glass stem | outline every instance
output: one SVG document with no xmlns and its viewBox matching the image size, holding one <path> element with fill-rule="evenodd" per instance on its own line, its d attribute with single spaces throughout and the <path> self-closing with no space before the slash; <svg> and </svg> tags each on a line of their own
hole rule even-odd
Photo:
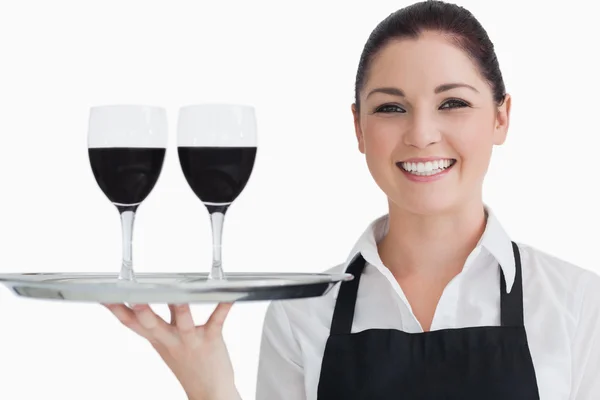
<svg viewBox="0 0 600 400">
<path fill-rule="evenodd" d="M 208 277 L 209 280 L 217 280 L 224 279 L 224 275 L 222 267 L 222 235 L 225 210 L 221 210 L 219 211 L 214 211 L 210 213 L 212 230 L 213 244 L 213 259 L 211 271 Z"/>
<path fill-rule="evenodd" d="M 119 276 L 120 280 L 134 281 L 135 277 L 133 269 L 132 253 L 133 230 L 136 208 L 138 207 L 118 207 L 120 212 L 122 229 L 122 264 Z"/>
</svg>

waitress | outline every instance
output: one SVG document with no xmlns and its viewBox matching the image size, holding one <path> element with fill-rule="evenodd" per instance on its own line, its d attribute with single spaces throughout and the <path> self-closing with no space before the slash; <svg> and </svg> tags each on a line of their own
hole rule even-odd
<svg viewBox="0 0 600 400">
<path fill-rule="evenodd" d="M 373 222 L 360 237 L 344 263 L 327 271 L 352 273 L 356 279 L 338 285 L 325 296 L 310 299 L 272 302 L 267 310 L 261 347 L 256 399 L 263 400 L 445 399 L 466 400 L 600 400 L 600 277 L 526 245 L 513 242 L 482 198 L 482 186 L 494 145 L 504 144 L 509 124 L 511 98 L 506 92 L 493 45 L 479 22 L 465 8 L 437 1 L 426 1 L 396 11 L 377 26 L 366 43 L 358 68 L 352 110 L 359 150 L 363 153 L 373 178 L 389 200 L 389 213 Z M 190 399 L 228 400 L 237 398 L 231 366 L 220 332 L 231 304 L 220 304 L 206 324 L 195 328 L 187 306 L 172 307 L 173 321 L 168 325 L 145 305 L 129 309 L 123 305 L 108 306 L 120 320 L 151 342 L 182 384 Z M 509 196 L 527 196 L 526 192 L 505 194 Z"/>
</svg>

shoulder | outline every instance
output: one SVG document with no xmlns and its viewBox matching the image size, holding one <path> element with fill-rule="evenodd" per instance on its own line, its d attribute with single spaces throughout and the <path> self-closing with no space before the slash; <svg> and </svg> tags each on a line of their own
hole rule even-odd
<svg viewBox="0 0 600 400">
<path fill-rule="evenodd" d="M 266 312 L 266 323 L 274 323 L 283 320 L 293 329 L 297 327 L 309 326 L 308 322 L 310 321 L 310 326 L 320 325 L 327 326 L 330 324 L 331 317 L 340 283 L 337 283 L 331 287 L 327 293 L 321 296 L 307 298 L 271 301 Z M 344 273 L 346 267 L 346 263 L 341 263 L 320 272 L 326 274 L 339 274 Z"/>
<path fill-rule="evenodd" d="M 569 261 L 560 258 L 547 252 L 530 245 L 522 243 L 517 243 L 520 252 L 524 277 L 528 275 L 533 279 L 540 279 L 545 278 L 550 285 L 556 285 L 562 287 L 586 285 L 590 282 L 597 284 L 600 282 L 600 277 L 597 273 L 574 264 Z"/>
<path fill-rule="evenodd" d="M 600 309 L 600 275 L 593 271 L 576 265 L 547 252 L 526 244 L 518 243 L 522 264 L 524 293 L 525 297 L 530 299 L 531 304 L 537 303 L 533 300 L 539 300 L 540 305 L 552 306 L 562 313 L 566 313 L 575 320 L 579 319 L 584 302 L 592 301 Z"/>
</svg>

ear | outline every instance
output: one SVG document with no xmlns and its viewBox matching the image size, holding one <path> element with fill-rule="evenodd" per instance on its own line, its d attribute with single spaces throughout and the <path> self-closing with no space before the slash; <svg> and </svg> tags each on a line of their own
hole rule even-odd
<svg viewBox="0 0 600 400">
<path fill-rule="evenodd" d="M 507 135 L 509 124 L 510 119 L 511 103 L 511 96 L 508 94 L 506 94 L 503 104 L 497 108 L 494 131 L 493 142 L 496 145 L 501 145 L 505 142 Z"/>
<path fill-rule="evenodd" d="M 365 153 L 364 136 L 363 138 L 362 130 L 360 124 L 360 116 L 355 104 L 352 104 L 351 108 L 352 110 L 354 121 L 355 132 L 358 143 L 358 147 L 360 152 L 363 154 Z"/>
</svg>

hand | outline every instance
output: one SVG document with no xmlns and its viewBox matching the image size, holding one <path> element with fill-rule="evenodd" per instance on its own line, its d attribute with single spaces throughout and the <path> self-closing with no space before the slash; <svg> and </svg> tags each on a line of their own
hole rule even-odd
<svg viewBox="0 0 600 400">
<path fill-rule="evenodd" d="M 205 325 L 195 326 L 190 310 L 189 305 L 169 305 L 171 320 L 170 325 L 160 317 L 147 305 L 136 305 L 130 308 L 122 304 L 103 304 L 117 317 L 120 322 L 139 335 L 148 340 L 179 381 L 190 400 L 239 400 L 240 397 L 235 386 L 233 369 L 222 334 L 222 328 L 233 303 L 219 303 Z"/>
</svg>

